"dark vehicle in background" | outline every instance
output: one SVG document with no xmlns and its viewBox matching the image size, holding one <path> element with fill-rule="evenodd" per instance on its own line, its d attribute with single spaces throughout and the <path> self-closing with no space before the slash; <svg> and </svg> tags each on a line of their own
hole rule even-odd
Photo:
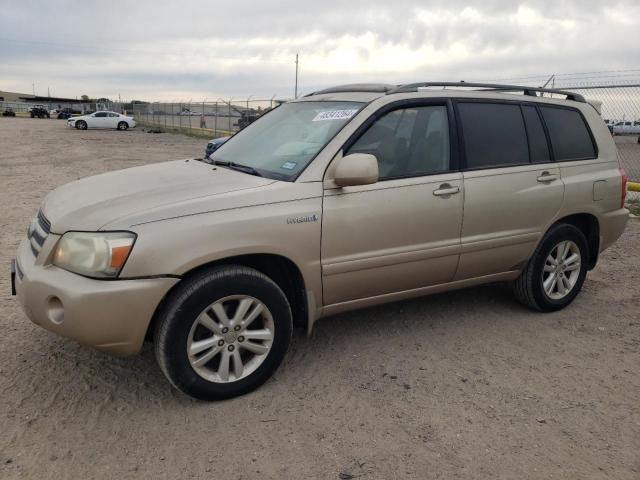
<svg viewBox="0 0 640 480">
<path fill-rule="evenodd" d="M 31 119 L 32 118 L 50 118 L 50 114 L 49 113 L 44 107 L 38 106 L 37 107 L 33 107 L 30 112 Z"/>
<path fill-rule="evenodd" d="M 252 110 L 242 111 L 241 116 L 236 125 L 240 130 L 252 123 L 260 117 L 260 113 Z"/>
<path fill-rule="evenodd" d="M 205 151 L 205 159 L 208 159 L 210 155 L 214 152 L 230 138 L 232 137 L 228 136 L 225 136 L 227 137 L 223 137 L 215 138 L 209 141 L 206 146 Z"/>
<path fill-rule="evenodd" d="M 78 115 L 82 113 L 80 110 L 76 110 L 69 108 L 65 108 L 57 112 L 57 119 L 68 119 L 72 117 L 74 115 Z"/>
<path fill-rule="evenodd" d="M 12 108 L 10 107 L 8 107 L 3 111 L 2 116 L 5 117 L 15 117 L 16 115 Z"/>
</svg>

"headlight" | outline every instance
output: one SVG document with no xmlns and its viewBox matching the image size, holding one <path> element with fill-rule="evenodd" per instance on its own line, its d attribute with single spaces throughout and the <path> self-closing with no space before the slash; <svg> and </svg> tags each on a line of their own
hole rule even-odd
<svg viewBox="0 0 640 480">
<path fill-rule="evenodd" d="M 59 241 L 54 252 L 53 264 L 75 273 L 91 277 L 106 278 L 113 278 L 117 277 L 125 263 L 133 246 L 136 235 L 130 232 L 103 232 L 99 233 L 79 232 L 66 232 Z"/>
</svg>

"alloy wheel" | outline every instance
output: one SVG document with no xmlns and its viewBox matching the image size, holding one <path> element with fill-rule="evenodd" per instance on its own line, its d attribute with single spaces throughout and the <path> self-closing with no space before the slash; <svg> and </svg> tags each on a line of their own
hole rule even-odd
<svg viewBox="0 0 640 480">
<path fill-rule="evenodd" d="M 234 295 L 217 300 L 201 312 L 195 320 L 189 332 L 186 348 L 189 361 L 194 371 L 204 379 L 217 383 L 225 383 L 238 381 L 250 375 L 264 362 L 272 346 L 275 330 L 273 318 L 267 306 L 254 297 L 243 295 Z"/>
<path fill-rule="evenodd" d="M 578 281 L 580 275 L 581 259 L 580 251 L 576 243 L 570 240 L 565 240 L 558 243 L 550 252 L 545 261 L 542 274 L 542 281 L 544 290 L 547 296 L 554 300 L 560 300 L 567 296 L 573 289 Z"/>
</svg>

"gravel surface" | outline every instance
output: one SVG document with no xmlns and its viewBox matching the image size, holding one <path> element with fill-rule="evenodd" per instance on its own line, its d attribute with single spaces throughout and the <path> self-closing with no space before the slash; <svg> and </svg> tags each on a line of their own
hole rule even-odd
<svg viewBox="0 0 640 480">
<path fill-rule="evenodd" d="M 537 314 L 517 305 L 504 285 L 475 288 L 346 314 L 320 321 L 310 339 L 297 332 L 287 358 L 272 380 L 250 395 L 219 403 L 196 402 L 171 389 L 157 368 L 148 344 L 139 357 L 117 359 L 48 333 L 29 322 L 9 293 L 9 261 L 44 195 L 54 187 L 83 176 L 146 163 L 202 155 L 204 141 L 176 135 L 132 132 L 69 130 L 62 121 L 0 118 L 0 266 L 0 332 L 0 478 L 54 479 L 125 478 L 318 479 L 436 479 L 453 478 L 578 479 L 607 478 L 639 480 L 640 471 L 640 221 L 631 221 L 624 236 L 602 256 L 598 267 L 589 274 L 582 293 L 568 309 L 551 314 Z"/>
</svg>

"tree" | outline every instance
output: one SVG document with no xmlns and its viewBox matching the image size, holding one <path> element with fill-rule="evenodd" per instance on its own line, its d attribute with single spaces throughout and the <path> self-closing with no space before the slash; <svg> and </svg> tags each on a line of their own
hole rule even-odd
<svg viewBox="0 0 640 480">
<path fill-rule="evenodd" d="M 81 100 L 86 101 L 90 100 L 88 99 L 90 98 L 86 95 L 81 95 Z"/>
</svg>

